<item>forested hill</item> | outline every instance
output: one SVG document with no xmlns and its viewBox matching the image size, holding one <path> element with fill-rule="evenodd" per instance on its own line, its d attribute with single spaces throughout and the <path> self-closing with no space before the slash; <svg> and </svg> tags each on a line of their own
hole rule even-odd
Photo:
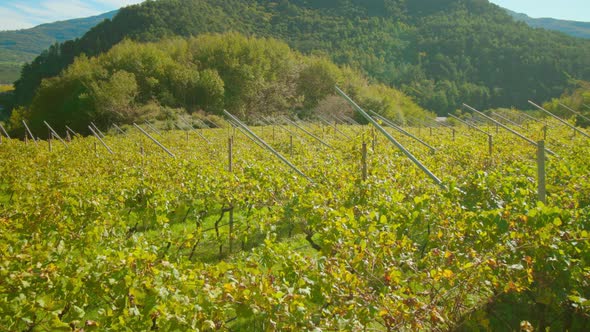
<svg viewBox="0 0 590 332">
<path fill-rule="evenodd" d="M 173 35 L 189 36 L 209 32 L 222 32 L 230 30 L 250 35 L 273 37 L 284 40 L 293 48 L 302 52 L 328 55 L 338 64 L 348 64 L 361 68 L 376 80 L 399 87 L 416 98 L 421 105 L 440 114 L 454 110 L 462 101 L 482 108 L 490 106 L 525 106 L 527 99 L 543 101 L 561 94 L 567 86 L 569 77 L 590 80 L 590 41 L 568 37 L 561 34 L 534 29 L 521 22 L 515 22 L 503 9 L 484 0 L 282 0 L 278 1 L 260 0 L 158 0 L 124 8 L 110 21 L 106 21 L 91 30 L 79 40 L 66 42 L 58 47 L 53 47 L 25 67 L 21 78 L 16 84 L 16 100 L 18 104 L 29 105 L 43 77 L 54 76 L 73 61 L 74 57 L 82 53 L 92 56 L 105 51 L 125 38 L 142 41 L 153 41 Z"/>
<path fill-rule="evenodd" d="M 18 78 L 21 66 L 25 63 L 31 61 L 52 44 L 58 42 L 63 42 L 83 36 L 88 30 L 104 20 L 114 17 L 117 11 L 112 11 L 97 16 L 56 22 L 37 26 L 33 28 L 10 31 L 0 31 L 0 83 L 6 83 L 14 81 Z"/>
</svg>

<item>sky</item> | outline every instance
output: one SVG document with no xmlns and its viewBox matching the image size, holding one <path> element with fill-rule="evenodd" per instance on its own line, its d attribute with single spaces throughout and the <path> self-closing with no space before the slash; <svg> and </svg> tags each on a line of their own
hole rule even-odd
<svg viewBox="0 0 590 332">
<path fill-rule="evenodd" d="M 144 0 L 0 0 L 0 30 L 14 30 L 28 28 L 41 24 L 76 18 L 80 18 L 97 15 L 125 6 L 142 2 Z M 514 11 L 526 14 L 534 18 L 547 17 L 590 22 L 590 0 L 490 0 L 494 3 Z"/>
<path fill-rule="evenodd" d="M 36 26 L 40 24 L 76 18 L 82 18 L 97 15 L 129 5 L 143 2 L 143 0 L 0 0 L 0 30 L 13 30 L 29 28 Z"/>
<path fill-rule="evenodd" d="M 549 17 L 559 19 L 579 21 L 590 22 L 590 0 L 489 0 L 491 2 L 516 12 L 524 13 L 533 18 L 542 18 Z"/>
</svg>

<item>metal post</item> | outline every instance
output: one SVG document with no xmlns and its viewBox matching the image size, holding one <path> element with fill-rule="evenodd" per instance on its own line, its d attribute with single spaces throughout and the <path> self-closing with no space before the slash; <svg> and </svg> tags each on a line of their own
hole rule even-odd
<svg viewBox="0 0 590 332">
<path fill-rule="evenodd" d="M 53 134 L 54 137 L 57 137 L 66 148 L 68 148 L 68 146 L 67 144 L 57 133 L 46 121 L 43 121 L 44 123 L 48 128 L 51 134 Z"/>
<path fill-rule="evenodd" d="M 147 126 L 154 132 L 160 136 L 162 136 L 161 132 L 159 132 L 154 126 L 153 127 L 149 121 L 146 120 L 144 121 Z"/>
<path fill-rule="evenodd" d="M 230 113 L 225 110 L 223 111 L 228 117 L 234 121 L 244 130 L 261 144 L 269 151 L 272 153 L 284 163 L 287 165 L 298 174 L 303 177 L 311 183 L 315 185 L 315 182 L 301 171 L 294 165 L 290 162 L 283 156 L 279 152 L 274 149 L 266 142 L 254 133 L 244 124 L 237 118 Z"/>
<path fill-rule="evenodd" d="M 462 105 L 467 108 L 492 122 L 513 134 L 518 137 L 524 140 L 530 144 L 536 147 L 537 147 L 537 143 L 528 138 L 516 131 L 506 126 L 481 112 L 470 106 L 466 104 Z M 552 151 L 548 149 L 545 150 L 550 154 L 555 156 L 556 154 Z"/>
<path fill-rule="evenodd" d="M 70 132 L 72 135 L 80 137 L 80 135 L 76 132 L 71 129 L 71 128 L 66 125 L 65 128 L 66 128 L 66 132 Z"/>
<path fill-rule="evenodd" d="M 302 127 L 298 125 L 294 122 L 287 118 L 284 118 L 287 122 L 288 123 L 299 129 L 322 144 L 323 145 L 329 148 L 334 150 L 335 148 L 330 145 L 324 141 L 320 138 L 315 135 Z"/>
<path fill-rule="evenodd" d="M 110 148 L 102 139 L 98 133 L 90 126 L 88 126 L 88 127 L 92 133 L 102 144 L 107 150 L 110 154 L 114 154 L 114 153 Z M 97 145 L 95 141 L 95 153 L 97 153 Z"/>
<path fill-rule="evenodd" d="M 590 118 L 586 117 L 582 114 L 565 105 L 561 103 L 558 104 L 567 109 L 576 115 L 586 120 L 586 121 L 590 121 Z"/>
<path fill-rule="evenodd" d="M 122 134 L 125 135 L 125 132 L 117 125 L 113 123 L 113 125 L 117 130 L 118 131 Z"/>
<path fill-rule="evenodd" d="M 0 128 L 6 137 L 10 139 L 11 138 L 5 129 L 2 125 L 3 124 L 0 124 Z"/>
<path fill-rule="evenodd" d="M 90 124 L 94 129 L 96 133 L 100 135 L 100 136 L 104 138 L 105 136 L 96 125 L 92 122 L 90 122 Z"/>
<path fill-rule="evenodd" d="M 545 156 L 544 141 L 540 141 L 536 144 L 538 144 L 537 154 L 538 174 L 538 198 L 540 202 L 546 203 L 546 183 L 545 160 Z"/>
<path fill-rule="evenodd" d="M 186 126 L 188 126 L 190 130 L 196 133 L 204 140 L 209 144 L 211 144 L 211 141 L 207 139 L 204 135 L 197 130 L 190 124 L 185 120 L 182 118 L 180 118 L 182 122 L 184 122 Z M 178 129 L 182 129 L 181 127 L 176 124 L 175 125 Z M 206 124 L 201 121 L 202 124 L 206 126 Z"/>
<path fill-rule="evenodd" d="M 575 131 L 579 132 L 581 134 L 587 138 L 590 138 L 590 135 L 580 130 L 574 126 L 573 126 L 566 121 L 562 119 L 540 106 L 529 100 L 528 102 L 539 109 L 557 120 Z"/>
<path fill-rule="evenodd" d="M 175 155 L 171 152 L 157 140 L 150 135 L 143 129 L 135 123 L 132 124 L 146 136 L 161 148 L 169 155 L 174 158 L 175 158 Z"/>
<path fill-rule="evenodd" d="M 394 129 L 411 138 L 430 149 L 430 151 L 433 155 L 436 151 L 436 148 L 435 148 L 414 135 L 410 133 L 394 123 L 390 120 L 380 115 L 373 111 L 369 110 L 370 113 L 374 115 L 374 117 L 382 121 Z M 431 132 L 432 134 L 432 128 L 430 128 Z"/>
<path fill-rule="evenodd" d="M 31 131 L 28 126 L 24 120 L 22 120 L 22 122 L 26 130 L 25 136 L 25 138 L 28 132 L 28 134 L 36 145 L 37 145 L 37 142 Z"/>
<path fill-rule="evenodd" d="M 368 121 L 378 130 L 391 142 L 396 146 L 418 167 L 434 181 L 438 185 L 444 189 L 448 189 L 443 184 L 441 180 L 437 177 L 424 165 L 410 152 L 394 138 L 367 113 L 347 95 L 341 90 L 337 87 L 335 87 L 337 92 L 346 100 Z"/>
</svg>

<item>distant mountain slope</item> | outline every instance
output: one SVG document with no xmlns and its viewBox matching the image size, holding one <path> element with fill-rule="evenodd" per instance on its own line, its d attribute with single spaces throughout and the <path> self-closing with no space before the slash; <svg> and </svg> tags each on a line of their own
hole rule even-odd
<svg viewBox="0 0 590 332">
<path fill-rule="evenodd" d="M 535 28 L 541 28 L 561 32 L 574 37 L 590 39 L 590 22 L 585 22 L 561 20 L 550 18 L 532 18 L 525 14 L 513 12 L 507 9 L 507 12 L 518 21 L 522 21 Z"/>
<path fill-rule="evenodd" d="M 51 45 L 57 42 L 59 43 L 78 38 L 85 34 L 90 29 L 106 19 L 111 19 L 116 15 L 117 11 L 112 11 L 100 15 L 86 18 L 76 19 L 45 24 L 40 25 L 33 28 L 11 31 L 0 31 L 0 83 L 11 83 L 17 79 L 20 73 L 20 69 L 23 64 L 31 61 Z"/>
<path fill-rule="evenodd" d="M 545 101 L 562 94 L 572 77 L 590 81 L 590 41 L 529 27 L 524 22 L 517 22 L 500 7 L 482 0 L 226 0 L 157 0 L 123 8 L 112 20 L 101 23 L 78 40 L 52 47 L 24 68 L 22 76 L 16 84 L 15 105 L 29 106 L 43 78 L 56 76 L 82 53 L 93 56 L 103 53 L 126 38 L 138 41 L 155 41 L 173 36 L 185 36 L 232 31 L 248 35 L 281 39 L 300 52 L 327 56 L 337 63 L 361 69 L 375 80 L 398 87 L 414 97 L 424 107 L 443 115 L 466 103 L 479 108 L 493 107 L 528 106 L 527 100 Z"/>
</svg>

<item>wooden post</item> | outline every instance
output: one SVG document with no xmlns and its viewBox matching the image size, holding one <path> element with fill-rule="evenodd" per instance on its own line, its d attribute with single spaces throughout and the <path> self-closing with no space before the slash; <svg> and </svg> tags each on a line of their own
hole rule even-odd
<svg viewBox="0 0 590 332">
<path fill-rule="evenodd" d="M 273 125 L 272 128 L 272 139 L 274 143 L 275 140 L 275 127 L 277 126 Z"/>
<path fill-rule="evenodd" d="M 95 155 L 99 155 L 98 154 L 97 142 L 95 140 L 94 145 L 94 149 Z"/>
<path fill-rule="evenodd" d="M 434 135 L 433 134 L 433 132 L 432 127 L 429 127 L 430 136 Z"/>
<path fill-rule="evenodd" d="M 538 174 L 538 198 L 540 202 L 546 203 L 546 188 L 545 157 L 545 141 L 540 141 L 536 144 L 538 144 L 537 154 Z"/>
<path fill-rule="evenodd" d="M 189 133 L 187 130 L 186 135 L 186 141 L 188 145 L 189 139 Z"/>
<path fill-rule="evenodd" d="M 491 156 L 493 153 L 493 136 L 490 134 L 488 134 L 488 141 L 489 155 Z"/>
<path fill-rule="evenodd" d="M 376 144 L 376 136 L 375 131 L 372 127 L 372 151 L 375 152 Z"/>
<path fill-rule="evenodd" d="M 456 132 L 454 128 L 452 128 L 452 140 L 455 141 L 455 138 Z"/>
<path fill-rule="evenodd" d="M 290 135 L 290 155 L 292 159 L 293 156 L 293 137 L 294 136 Z"/>
<path fill-rule="evenodd" d="M 48 142 L 49 152 L 53 151 L 52 150 L 52 138 L 50 133 L 48 140 Z"/>
<path fill-rule="evenodd" d="M 367 145 L 364 141 L 362 144 L 362 180 L 365 181 L 367 180 Z"/>
</svg>

